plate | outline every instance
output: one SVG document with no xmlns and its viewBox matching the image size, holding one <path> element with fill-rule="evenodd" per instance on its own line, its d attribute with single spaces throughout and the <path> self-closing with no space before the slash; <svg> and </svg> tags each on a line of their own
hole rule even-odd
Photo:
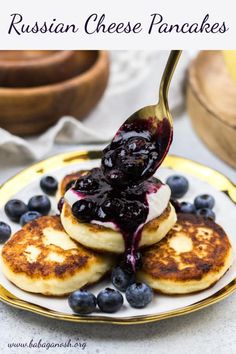
<svg viewBox="0 0 236 354">
<path fill-rule="evenodd" d="M 6 280 L 0 270 L 0 299 L 4 302 L 15 307 L 53 318 L 74 322 L 124 324 L 137 324 L 146 323 L 190 313 L 220 301 L 236 290 L 236 260 L 232 267 L 218 283 L 209 289 L 197 294 L 180 296 L 173 296 L 155 295 L 154 301 L 145 309 L 137 310 L 125 305 L 123 310 L 115 314 L 102 314 L 98 312 L 92 315 L 82 316 L 72 314 L 67 304 L 66 299 L 50 298 L 22 291 Z M 158 176 L 165 179 L 169 175 L 177 172 L 188 176 L 191 187 L 184 200 L 192 200 L 196 194 L 207 192 L 213 193 L 216 199 L 216 210 L 217 220 L 231 236 L 235 228 L 236 194 L 236 186 L 222 174 L 210 168 L 187 159 L 175 156 L 168 156 L 158 172 Z M 38 182 L 42 175 L 51 174 L 60 178 L 69 172 L 84 168 L 90 168 L 97 165 L 102 153 L 98 151 L 84 151 L 61 154 L 38 163 L 24 170 L 9 180 L 0 187 L 0 219 L 5 219 L 3 208 L 8 199 L 17 196 L 27 201 L 31 195 L 39 192 Z M 231 239 L 233 249 L 236 254 L 236 239 Z M 52 210 L 56 211 L 56 202 L 52 199 Z M 12 224 L 13 232 L 20 226 Z M 93 291 L 99 291 L 99 286 Z M 103 282 L 100 286 L 104 287 Z"/>
</svg>

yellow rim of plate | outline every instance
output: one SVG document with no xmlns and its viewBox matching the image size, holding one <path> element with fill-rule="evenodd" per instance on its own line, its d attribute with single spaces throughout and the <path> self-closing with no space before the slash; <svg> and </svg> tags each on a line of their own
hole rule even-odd
<svg viewBox="0 0 236 354">
<path fill-rule="evenodd" d="M 216 293 L 209 297 L 186 307 L 158 314 L 137 316 L 117 318 L 118 317 L 92 316 L 87 316 L 71 315 L 53 311 L 37 305 L 29 303 L 16 297 L 0 285 L 0 300 L 14 307 L 18 308 L 48 317 L 67 321 L 85 323 L 106 323 L 123 325 L 147 323 L 182 315 L 190 313 L 206 307 L 220 301 L 228 296 L 236 290 L 236 278 L 226 286 Z M 98 159 L 102 156 L 100 151 L 83 151 L 81 152 L 71 152 L 57 155 L 35 164 L 19 173 L 0 186 L 0 207 L 2 207 L 8 199 L 31 182 L 43 174 L 51 172 L 56 169 L 90 160 Z M 166 157 L 162 166 L 181 171 L 179 172 L 187 173 L 206 181 L 217 189 L 223 192 L 236 204 L 236 185 L 221 173 L 191 160 L 184 158 L 171 155 Z"/>
</svg>

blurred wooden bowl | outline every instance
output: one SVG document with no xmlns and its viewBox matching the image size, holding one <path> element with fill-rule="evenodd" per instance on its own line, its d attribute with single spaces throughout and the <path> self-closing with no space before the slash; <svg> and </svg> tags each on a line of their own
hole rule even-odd
<svg viewBox="0 0 236 354">
<path fill-rule="evenodd" d="M 76 59 L 76 52 L 74 51 L 26 50 L 21 51 L 19 50 L 7 51 L 9 50 L 0 51 L 0 87 L 31 87 L 56 83 L 70 78 L 83 71 L 83 65 L 78 65 L 78 59 Z"/>
<path fill-rule="evenodd" d="M 228 71 L 224 61 L 223 55 L 221 51 L 201 51 L 191 64 L 188 71 L 187 94 L 187 109 L 192 121 L 193 126 L 198 134 L 206 145 L 223 160 L 232 166 L 236 168 L 236 85 L 232 79 Z"/>
<path fill-rule="evenodd" d="M 70 115 L 80 120 L 86 116 L 95 106 L 102 96 L 107 85 L 109 73 L 109 59 L 107 51 L 76 51 L 75 58 L 80 68 L 82 62 L 84 71 L 69 79 L 55 84 L 26 88 L 0 88 L 0 126 L 14 134 L 22 136 L 33 135 L 41 133 L 54 124 L 60 118 L 65 115 Z"/>
</svg>

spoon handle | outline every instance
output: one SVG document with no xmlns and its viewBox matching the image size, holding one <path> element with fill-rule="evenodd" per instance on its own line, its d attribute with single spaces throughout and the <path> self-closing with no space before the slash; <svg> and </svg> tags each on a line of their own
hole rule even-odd
<svg viewBox="0 0 236 354">
<path fill-rule="evenodd" d="M 171 50 L 161 79 L 159 91 L 159 102 L 163 101 L 167 108 L 168 106 L 168 102 L 167 98 L 168 94 L 169 86 L 174 72 L 180 56 L 182 52 L 181 50 Z"/>
</svg>

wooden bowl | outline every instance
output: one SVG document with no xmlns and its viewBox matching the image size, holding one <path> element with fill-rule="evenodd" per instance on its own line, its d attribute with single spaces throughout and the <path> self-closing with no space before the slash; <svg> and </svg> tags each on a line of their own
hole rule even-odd
<svg viewBox="0 0 236 354">
<path fill-rule="evenodd" d="M 187 94 L 187 109 L 192 121 L 193 126 L 198 134 L 209 148 L 223 160 L 232 166 L 236 168 L 236 85 L 232 79 L 224 62 L 222 51 L 201 51 L 191 64 L 188 71 Z"/>
<path fill-rule="evenodd" d="M 4 51 L 0 51 L 0 87 L 31 87 L 56 83 L 70 78 L 77 74 L 83 70 L 78 63 L 76 59 L 76 51 L 62 51 L 38 50 L 8 51 Z"/>
<path fill-rule="evenodd" d="M 0 126 L 14 134 L 22 136 L 33 135 L 41 133 L 54 124 L 60 118 L 65 115 L 70 115 L 80 120 L 86 116 L 95 106 L 102 96 L 107 84 L 109 73 L 109 59 L 107 51 L 77 51 L 75 57 L 79 66 L 83 63 L 87 69 L 82 73 L 77 75 L 70 79 L 54 84 L 42 86 L 26 88 L 0 88 Z"/>
<path fill-rule="evenodd" d="M 0 87 L 31 87 L 56 83 L 71 78 L 88 69 L 91 64 L 86 51 L 76 51 L 36 50 L 14 50 L 12 51 L 4 50 L 0 52 Z M 81 56 L 77 56 L 79 52 Z"/>
</svg>

